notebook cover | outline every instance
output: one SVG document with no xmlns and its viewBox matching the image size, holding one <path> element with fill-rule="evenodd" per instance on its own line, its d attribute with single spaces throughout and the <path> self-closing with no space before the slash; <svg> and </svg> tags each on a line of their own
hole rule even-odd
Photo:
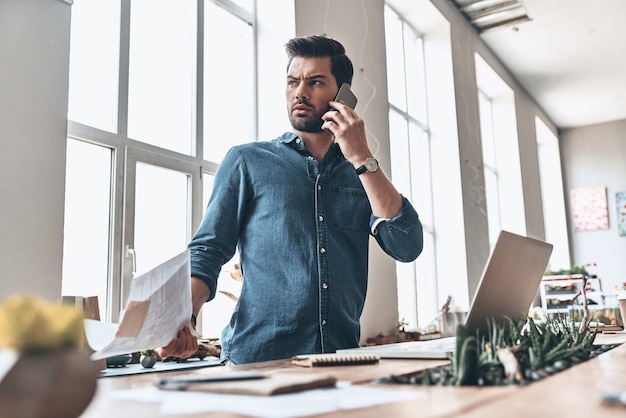
<svg viewBox="0 0 626 418">
<path fill-rule="evenodd" d="M 288 371 L 282 371 L 269 374 L 263 379 L 244 380 L 202 383 L 196 383 L 183 387 L 178 387 L 173 390 L 180 390 L 206 392 L 228 394 L 261 395 L 266 396 L 296 392 L 317 388 L 335 386 L 337 379 L 330 375 L 306 373 L 296 373 Z"/>
</svg>

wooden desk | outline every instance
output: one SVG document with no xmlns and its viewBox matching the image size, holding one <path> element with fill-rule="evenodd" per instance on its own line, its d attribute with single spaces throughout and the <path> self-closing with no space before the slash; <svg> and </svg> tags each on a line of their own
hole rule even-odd
<svg viewBox="0 0 626 418">
<path fill-rule="evenodd" d="M 416 360 L 384 359 L 377 365 L 302 368 L 291 365 L 289 359 L 231 367 L 241 370 L 274 370 L 297 367 L 301 371 L 309 373 L 333 373 L 339 380 L 396 390 L 420 391 L 426 396 L 415 400 L 381 405 L 364 409 L 346 410 L 317 416 L 326 418 L 413 417 L 418 416 L 426 418 L 443 417 L 492 418 L 505 416 L 509 418 L 542 416 L 561 417 L 626 417 L 626 407 L 598 405 L 597 395 L 604 390 L 626 390 L 626 345 L 622 345 L 586 362 L 527 386 L 477 387 L 450 387 L 384 384 L 369 383 L 375 379 L 394 375 L 410 375 L 425 369 L 439 366 L 448 362 L 441 360 Z M 124 377 L 101 378 L 99 382 L 98 393 L 82 418 L 123 417 L 158 417 L 159 405 L 141 402 L 112 400 L 110 396 L 111 391 L 129 388 L 138 388 L 152 385 L 156 377 L 153 373 Z M 596 342 L 602 344 L 620 344 L 626 340 L 626 334 L 600 334 Z M 226 413 L 205 413 L 194 415 L 182 415 L 178 418 L 215 417 L 241 418 L 241 415 Z M 194 369 L 194 373 L 219 373 L 223 368 Z M 172 371 L 169 375 L 181 373 Z"/>
</svg>

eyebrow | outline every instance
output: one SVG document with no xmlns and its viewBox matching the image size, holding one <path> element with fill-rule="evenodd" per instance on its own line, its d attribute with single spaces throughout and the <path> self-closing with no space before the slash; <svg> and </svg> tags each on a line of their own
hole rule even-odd
<svg viewBox="0 0 626 418">
<path fill-rule="evenodd" d="M 313 80 L 322 79 L 326 80 L 330 78 L 324 75 L 320 74 L 318 75 L 314 75 L 307 77 L 303 78 L 306 80 Z M 291 80 L 297 80 L 301 78 L 291 75 L 287 75 L 287 78 Z"/>
</svg>

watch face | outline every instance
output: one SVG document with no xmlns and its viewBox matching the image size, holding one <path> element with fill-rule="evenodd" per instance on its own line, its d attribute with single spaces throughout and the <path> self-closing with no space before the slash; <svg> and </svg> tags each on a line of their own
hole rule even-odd
<svg viewBox="0 0 626 418">
<path fill-rule="evenodd" d="M 377 170 L 378 166 L 378 163 L 376 159 L 372 158 L 367 158 L 365 162 L 365 165 L 368 171 L 372 172 Z"/>
</svg>

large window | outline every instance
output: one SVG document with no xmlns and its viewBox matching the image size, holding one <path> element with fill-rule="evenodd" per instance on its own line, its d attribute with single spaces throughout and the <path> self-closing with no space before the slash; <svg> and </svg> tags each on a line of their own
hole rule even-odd
<svg viewBox="0 0 626 418">
<path fill-rule="evenodd" d="M 502 229 L 515 233 L 526 235 L 526 227 L 518 135 L 513 91 L 480 56 L 476 54 L 476 76 L 479 95 L 479 103 L 483 169 L 485 187 L 483 196 L 486 202 L 490 246 L 493 247 Z"/>
<path fill-rule="evenodd" d="M 428 124 L 427 103 L 423 41 L 418 32 L 390 8 L 385 7 L 385 25 L 389 103 L 390 144 L 393 182 L 401 193 L 411 201 L 418 212 L 424 228 L 424 252 L 414 263 L 397 263 L 399 318 L 407 322 L 409 329 L 424 325 L 436 316 L 438 300 L 435 267 L 435 254 L 433 216 L 432 206 L 430 140 Z"/>
<path fill-rule="evenodd" d="M 539 166 L 541 181 L 541 191 L 546 241 L 553 244 L 553 249 L 549 264 L 549 270 L 568 269 L 572 266 L 569 251 L 568 228 L 565 213 L 566 213 L 561 162 L 558 138 L 546 125 L 539 117 L 535 118 Z"/>
<path fill-rule="evenodd" d="M 163 0 L 94 0 L 74 3 L 72 12 L 65 238 L 63 294 L 71 296 L 98 296 L 103 320 L 117 321 L 132 278 L 167 260 L 183 250 L 200 222 L 211 189 L 212 177 L 227 149 L 234 144 L 255 140 L 256 125 L 254 0 L 181 0 L 175 3 Z"/>
<path fill-rule="evenodd" d="M 494 123 L 492 102 L 483 92 L 479 91 L 479 104 L 481 133 L 483 173 L 485 187 L 481 192 L 484 197 L 488 224 L 490 248 L 494 246 L 501 229 L 501 218 L 499 178 L 498 166 L 496 152 L 496 142 L 494 136 Z"/>
</svg>

